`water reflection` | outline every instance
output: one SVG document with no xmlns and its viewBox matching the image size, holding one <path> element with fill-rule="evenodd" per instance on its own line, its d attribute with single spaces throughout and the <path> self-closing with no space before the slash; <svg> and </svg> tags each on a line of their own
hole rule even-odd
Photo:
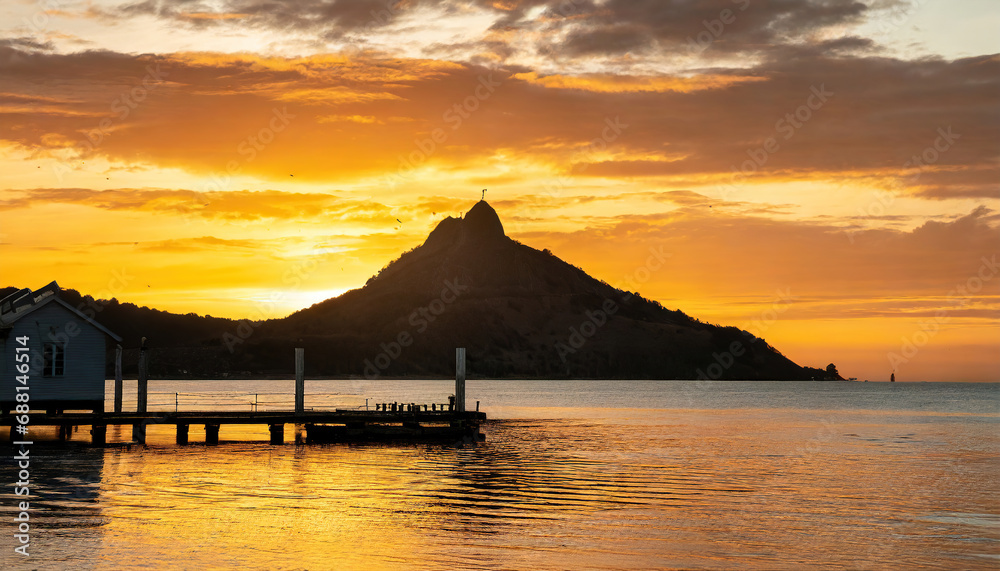
<svg viewBox="0 0 1000 571">
<path fill-rule="evenodd" d="M 68 544 L 91 554 L 98 549 L 102 541 L 104 527 L 108 522 L 101 500 L 101 491 L 105 478 L 105 451 L 62 442 L 38 431 L 38 440 L 28 447 L 30 496 L 16 496 L 11 488 L 5 489 L 3 508 L 0 513 L 5 529 L 0 538 L 4 568 L 29 561 L 31 569 L 49 569 L 66 568 L 63 562 L 73 557 L 65 551 Z M 13 537 L 19 505 L 23 501 L 29 502 L 30 530 L 29 559 L 13 553 L 15 545 L 21 545 Z M 4 454 L 0 466 L 0 472 L 14 476 L 20 471 L 15 456 L 19 453 Z M 54 558 L 48 558 L 43 555 L 59 554 Z M 7 444 L 9 450 L 21 450 Z"/>
<path fill-rule="evenodd" d="M 10 545 L 4 543 L 4 569 L 126 568 L 247 569 L 481 569 L 792 568 L 822 566 L 866 568 L 925 566 L 989 569 L 999 544 L 996 472 L 1000 471 L 996 417 L 802 409 L 660 409 L 544 408 L 533 406 L 516 420 L 489 421 L 485 445 L 462 449 L 438 446 L 323 445 L 295 446 L 288 426 L 284 446 L 269 446 L 267 427 L 223 426 L 220 446 L 204 446 L 201 427 L 192 426 L 190 446 L 176 446 L 172 426 L 150 426 L 147 446 L 115 446 L 104 449 L 47 443 L 39 452 L 38 557 L 27 568 L 9 564 Z M 129 427 L 109 429 L 109 440 L 128 440 Z M 87 438 L 83 428 L 73 438 Z"/>
</svg>

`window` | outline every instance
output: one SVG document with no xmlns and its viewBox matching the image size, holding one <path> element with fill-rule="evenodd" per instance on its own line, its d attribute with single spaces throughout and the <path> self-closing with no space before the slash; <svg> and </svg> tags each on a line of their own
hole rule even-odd
<svg viewBox="0 0 1000 571">
<path fill-rule="evenodd" d="M 43 361 L 44 365 L 43 376 L 48 377 L 63 376 L 65 368 L 65 347 L 63 343 L 45 342 L 43 349 Z"/>
</svg>

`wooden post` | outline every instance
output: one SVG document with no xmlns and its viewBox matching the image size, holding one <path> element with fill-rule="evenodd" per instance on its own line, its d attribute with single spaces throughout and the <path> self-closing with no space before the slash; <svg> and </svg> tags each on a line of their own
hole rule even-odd
<svg viewBox="0 0 1000 571">
<path fill-rule="evenodd" d="M 176 426 L 176 443 L 179 445 L 184 445 L 188 444 L 189 440 L 189 424 L 178 423 Z"/>
<path fill-rule="evenodd" d="M 206 445 L 217 445 L 219 442 L 219 435 L 220 425 L 216 424 L 205 424 L 205 441 Z"/>
<path fill-rule="evenodd" d="M 146 440 L 146 425 L 143 421 L 139 423 L 133 424 L 132 436 L 132 440 L 140 444 L 145 444 Z"/>
<path fill-rule="evenodd" d="M 117 344 L 115 354 L 115 370 L 114 393 L 114 413 L 122 413 L 123 378 L 122 371 L 122 357 L 123 349 L 121 344 Z"/>
<path fill-rule="evenodd" d="M 295 348 L 295 412 L 298 413 L 304 412 L 304 348 Z"/>
<path fill-rule="evenodd" d="M 456 373 L 455 396 L 456 406 L 455 408 L 457 412 L 465 412 L 465 387 L 466 373 L 465 348 L 456 348 Z"/>
<path fill-rule="evenodd" d="M 283 444 L 284 424 L 269 424 L 270 436 L 270 444 L 275 445 L 279 445 Z"/>
<path fill-rule="evenodd" d="M 139 355 L 138 368 L 137 393 L 137 412 L 142 413 L 147 412 L 148 382 L 147 348 L 145 346 L 146 337 L 143 337 Z"/>
<path fill-rule="evenodd" d="M 106 443 L 107 425 L 92 425 L 91 429 L 92 441 L 92 445 L 99 446 L 104 446 Z"/>
</svg>

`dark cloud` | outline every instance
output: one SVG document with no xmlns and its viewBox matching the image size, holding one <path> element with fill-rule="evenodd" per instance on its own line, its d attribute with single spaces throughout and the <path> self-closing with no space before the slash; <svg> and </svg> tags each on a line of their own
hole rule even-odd
<svg viewBox="0 0 1000 571">
<path fill-rule="evenodd" d="M 780 0 L 765 2 L 746 0 L 696 0 L 687 2 L 655 0 L 612 0 L 598 4 L 589 1 L 551 0 L 539 21 L 528 21 L 520 11 L 521 18 L 506 25 L 544 31 L 550 37 L 558 38 L 543 43 L 539 51 L 545 54 L 568 56 L 587 56 L 650 52 L 659 55 L 722 55 L 738 53 L 748 57 L 755 53 L 764 52 L 776 46 L 808 40 L 817 32 L 837 26 L 859 23 L 866 17 L 868 6 L 853 0 Z M 840 50 L 866 47 L 856 42 L 832 42 L 828 48 Z"/>
<path fill-rule="evenodd" d="M 336 56 L 270 60 L 240 55 L 133 56 L 106 52 L 63 54 L 32 53 L 0 46 L 0 138 L 37 151 L 68 146 L 128 163 L 137 161 L 225 175 L 231 169 L 287 181 L 288 176 L 325 181 L 360 175 L 386 175 L 387 183 L 411 183 L 414 167 L 438 164 L 456 168 L 480 163 L 498 152 L 521 152 L 580 175 L 621 178 L 669 177 L 687 186 L 707 177 L 724 177 L 720 184 L 775 179 L 867 179 L 897 191 L 934 198 L 998 196 L 997 158 L 1000 154 L 1000 119 L 995 110 L 1000 86 L 1000 57 L 908 61 L 876 56 L 827 56 L 808 49 L 783 48 L 752 70 L 714 70 L 713 80 L 702 85 L 664 76 L 633 89 L 627 75 L 570 78 L 564 83 L 516 71 L 438 61 Z M 280 132 L 267 132 L 278 113 L 293 116 Z M 150 70 L 160 69 L 165 79 L 142 88 Z M 434 132 L 445 137 L 443 144 L 431 141 Z M 138 92 L 143 100 L 125 104 Z"/>
<path fill-rule="evenodd" d="M 740 83 L 724 89 L 681 94 L 636 94 L 628 97 L 628 113 L 622 115 L 634 121 L 623 143 L 648 156 L 668 142 L 670 151 L 685 158 L 596 160 L 576 160 L 574 172 L 595 176 L 628 177 L 675 176 L 697 173 L 740 173 L 729 177 L 734 184 L 760 177 L 813 178 L 817 176 L 846 177 L 868 173 L 893 180 L 899 190 L 935 197 L 998 197 L 997 158 L 1000 154 L 1000 117 L 993 111 L 1000 88 L 1000 57 L 984 56 L 953 61 L 934 60 L 908 61 L 875 57 L 825 57 L 786 49 L 785 57 L 771 59 L 753 71 L 767 81 Z M 768 139 L 774 139 L 773 153 L 762 150 Z M 830 94 L 823 103 L 815 94 L 824 91 Z"/>
<path fill-rule="evenodd" d="M 124 5 L 107 11 L 107 15 L 126 16 L 151 15 L 156 17 L 176 20 L 195 27 L 238 25 L 284 31 L 312 32 L 329 37 L 337 37 L 348 31 L 366 32 L 396 22 L 421 3 L 407 0 L 225 0 L 221 2 L 205 2 L 198 0 L 164 1 L 160 0 L 147 0 L 142 2 Z M 422 3 L 449 6 L 452 2 L 440 1 Z"/>
<path fill-rule="evenodd" d="M 854 0 L 773 0 L 765 2 L 754 0 L 612 0 L 600 3 L 589 0 L 475 0 L 471 2 L 455 0 L 225 0 L 221 2 L 148 0 L 105 11 L 106 15 L 124 17 L 147 15 L 174 20 L 193 27 L 234 26 L 310 33 L 327 40 L 336 40 L 348 35 L 363 42 L 365 34 L 391 24 L 433 25 L 413 18 L 419 8 L 432 8 L 446 15 L 466 12 L 471 6 L 494 14 L 493 30 L 528 30 L 545 38 L 535 48 L 541 53 L 560 57 L 613 56 L 629 52 L 654 50 L 667 53 L 721 53 L 754 52 L 778 45 L 810 38 L 814 33 L 837 26 L 862 22 L 870 10 L 865 4 Z"/>
<path fill-rule="evenodd" d="M 654 37 L 648 33 L 647 28 L 633 24 L 616 24 L 587 29 L 577 28 L 572 30 L 563 41 L 557 44 L 543 45 L 539 52 L 551 55 L 560 56 L 564 55 L 583 56 L 595 54 L 606 55 L 616 55 L 630 52 L 643 51 L 654 46 Z"/>
<path fill-rule="evenodd" d="M 55 45 L 50 41 L 42 41 L 29 37 L 20 37 L 18 38 L 0 38 L 0 48 L 13 48 L 17 50 L 34 51 L 52 51 Z"/>
</svg>

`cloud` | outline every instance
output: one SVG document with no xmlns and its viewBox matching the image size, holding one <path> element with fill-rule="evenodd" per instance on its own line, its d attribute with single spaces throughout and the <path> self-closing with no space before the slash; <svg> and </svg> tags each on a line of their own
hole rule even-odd
<svg viewBox="0 0 1000 571">
<path fill-rule="evenodd" d="M 603 74 L 587 74 L 571 76 L 557 75 L 540 76 L 537 72 L 527 72 L 512 75 L 514 79 L 543 86 L 547 88 L 572 89 L 595 92 L 621 93 L 634 92 L 663 92 L 670 91 L 686 93 L 710 89 L 722 89 L 739 83 L 751 81 L 764 81 L 765 77 L 741 76 L 733 74 L 723 74 L 715 75 L 708 73 L 691 77 L 657 76 L 638 76 Z"/>
<path fill-rule="evenodd" d="M 41 204 L 73 204 L 113 211 L 142 211 L 227 221 L 302 220 L 330 219 L 345 222 L 381 222 L 387 224 L 395 220 L 391 207 L 369 200 L 362 200 L 324 193 L 302 193 L 271 190 L 265 191 L 200 191 L 169 189 L 130 189 L 96 190 L 80 188 L 41 188 L 22 191 L 7 191 L 18 196 L 0 200 L 0 210 L 22 209 Z"/>
<path fill-rule="evenodd" d="M 408 37 L 422 54 L 445 53 L 468 62 L 487 56 L 509 64 L 522 63 L 538 56 L 550 61 L 597 60 L 620 64 L 620 56 L 628 55 L 632 62 L 662 60 L 664 55 L 709 58 L 766 53 L 776 46 L 814 41 L 819 36 L 885 13 L 880 5 L 869 6 L 856 0 L 783 0 L 775 3 L 746 0 L 696 0 L 666 3 L 660 0 L 504 0 L 360 0 L 330 2 L 326 0 L 293 0 L 285 2 L 262 2 L 255 0 L 190 1 L 175 3 L 147 0 L 95 11 L 110 19 L 151 17 L 195 30 L 261 31 L 341 45 L 379 45 L 391 52 L 401 49 L 379 34 L 420 32 Z M 460 37 L 436 33 L 453 27 L 466 28 L 472 19 L 489 23 L 478 32 Z M 849 41 L 830 43 L 830 51 L 871 49 L 870 45 Z"/>
<path fill-rule="evenodd" d="M 663 2 L 659 0 L 611 0 L 599 3 L 586 0 L 551 0 L 543 3 L 527 2 L 521 5 L 543 5 L 542 14 L 532 20 L 530 11 L 522 10 L 509 14 L 502 25 L 522 30 L 521 37 L 538 37 L 536 52 L 560 60 L 571 58 L 606 58 L 610 62 L 627 53 L 635 60 L 661 60 L 665 57 L 696 57 L 706 60 L 729 57 L 737 53 L 747 62 L 757 54 L 765 54 L 776 46 L 811 41 L 824 31 L 863 22 L 872 10 L 863 3 L 852 0 L 788 0 L 780 2 L 752 2 L 748 0 L 697 0 L 689 2 Z M 873 47 L 863 41 L 844 41 L 830 47 L 840 51 L 867 49 Z"/>
<path fill-rule="evenodd" d="M 40 41 L 34 38 L 28 37 L 19 37 L 17 38 L 0 38 L 0 48 L 11 48 L 15 50 L 32 51 L 52 51 L 55 45 L 49 41 Z"/>
<path fill-rule="evenodd" d="M 541 231 L 520 233 L 517 238 L 528 244 L 544 244 L 565 260 L 582 265 L 596 277 L 654 298 L 672 308 L 671 299 L 730 299 L 738 295 L 767 298 L 777 289 L 789 289 L 797 295 L 822 301 L 824 314 L 812 317 L 837 317 L 840 311 L 859 312 L 858 300 L 899 299 L 907 302 L 900 312 L 930 311 L 945 305 L 953 309 L 977 310 L 981 316 L 993 315 L 1000 307 L 996 276 L 967 298 L 956 291 L 978 276 L 987 261 L 995 266 L 1000 250 L 1000 226 L 994 212 L 980 207 L 959 218 L 931 220 L 910 231 L 874 229 L 855 232 L 818 222 L 780 220 L 716 208 L 692 208 L 656 214 L 631 214 L 591 219 L 587 227 L 573 232 Z M 631 268 L 643 268 L 651 248 L 671 254 L 666 267 L 647 282 L 636 283 Z"/>
<path fill-rule="evenodd" d="M 212 236 L 194 237 L 155 241 L 149 242 L 142 242 L 135 245 L 139 249 L 147 252 L 168 253 L 181 253 L 223 251 L 230 253 L 242 252 L 247 254 L 275 252 L 277 244 L 287 242 L 283 240 L 224 239 Z"/>
<path fill-rule="evenodd" d="M 416 3 L 403 0 L 354 0 L 350 2 L 332 2 L 321 0 L 293 0 L 278 2 L 262 2 L 258 0 L 228 0 L 210 3 L 197 1 L 176 3 L 147 0 L 107 10 L 106 15 L 120 17 L 153 16 L 163 19 L 176 20 L 195 27 L 216 26 L 234 23 L 241 26 L 275 30 L 307 30 L 314 33 L 328 33 L 346 30 L 374 30 L 406 15 Z"/>
<path fill-rule="evenodd" d="M 27 52 L 0 47 L 1 138 L 34 150 L 57 150 L 71 144 L 85 157 L 97 154 L 122 163 L 144 162 L 212 175 L 221 180 L 236 174 L 328 182 L 383 175 L 389 183 L 409 182 L 417 168 L 483 165 L 499 155 L 526 157 L 560 171 L 589 177 L 654 178 L 722 184 L 778 180 L 867 180 L 899 192 L 931 198 L 987 198 L 997 196 L 997 160 L 1000 155 L 1000 119 L 994 111 L 1000 80 L 1000 57 L 907 61 L 883 57 L 829 56 L 804 48 L 782 48 L 752 70 L 713 69 L 697 76 L 604 75 L 560 76 L 439 61 L 384 58 L 369 54 L 284 58 L 212 54 L 133 56 L 101 51 L 66 55 Z M 163 77 L 148 82 L 151 72 Z"/>
</svg>

